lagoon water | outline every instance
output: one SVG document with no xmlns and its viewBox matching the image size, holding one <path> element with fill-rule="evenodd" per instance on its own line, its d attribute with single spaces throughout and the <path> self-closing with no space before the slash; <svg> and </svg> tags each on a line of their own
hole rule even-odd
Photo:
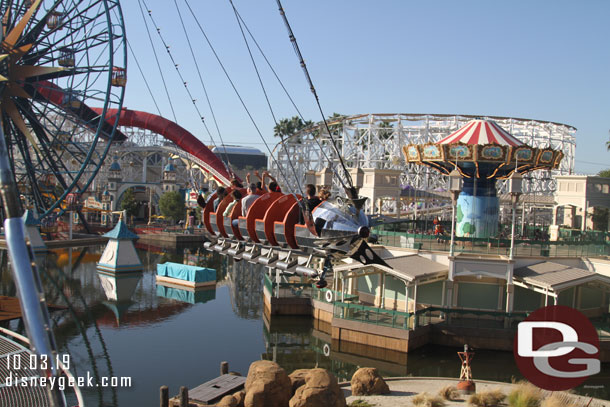
<svg viewBox="0 0 610 407">
<path fill-rule="evenodd" d="M 251 362 L 262 358 L 276 361 L 287 370 L 317 366 L 329 369 L 341 380 L 348 380 L 357 368 L 363 366 L 377 367 L 385 376 L 435 376 L 458 377 L 460 365 L 455 349 L 429 346 L 403 357 L 380 354 L 378 349 L 331 342 L 328 335 L 316 329 L 312 318 L 283 317 L 265 321 L 262 308 L 262 267 L 232 260 L 197 248 L 174 251 L 144 246 L 138 251 L 145 266 L 144 272 L 117 278 L 99 273 L 94 265 L 102 251 L 101 247 L 58 250 L 38 259 L 48 303 L 66 306 L 66 310 L 53 312 L 51 316 L 60 353 L 70 355 L 70 368 L 75 376 L 112 377 L 131 377 L 131 386 L 114 388 L 93 387 L 82 389 L 88 406 L 103 406 L 158 405 L 160 385 L 170 386 L 170 396 L 177 395 L 180 386 L 194 387 L 217 376 L 221 361 L 229 361 L 230 370 L 246 375 Z M 167 261 L 195 264 L 218 269 L 218 282 L 215 290 L 208 290 L 195 294 L 177 290 L 168 290 L 155 284 L 156 264 Z M 473 365 L 475 379 L 506 381 L 521 378 L 510 352 L 477 351 Z M 601 374 L 589 379 L 577 392 L 610 399 L 610 366 L 604 364 Z M 7 263 L 6 252 L 1 252 L 0 295 L 16 296 L 15 289 Z M 5 326 L 24 334 L 23 325 L 15 320 Z"/>
</svg>

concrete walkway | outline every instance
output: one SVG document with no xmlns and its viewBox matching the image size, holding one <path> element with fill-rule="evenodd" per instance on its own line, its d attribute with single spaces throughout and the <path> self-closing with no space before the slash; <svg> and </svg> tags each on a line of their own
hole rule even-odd
<svg viewBox="0 0 610 407">
<path fill-rule="evenodd" d="M 359 399 L 364 400 L 373 406 L 378 407 L 412 406 L 412 399 L 418 394 L 426 392 L 432 395 L 437 395 L 440 390 L 446 386 L 456 385 L 458 380 L 445 378 L 386 378 L 386 382 L 390 388 L 391 393 L 387 395 L 375 396 L 352 396 L 350 388 L 350 382 L 345 382 L 340 384 L 346 397 L 348 405 L 354 401 Z M 488 390 L 499 390 L 506 394 L 510 393 L 514 385 L 509 383 L 494 382 L 488 381 L 476 381 L 477 392 Z M 576 406 L 601 407 L 610 407 L 610 401 L 595 399 L 588 405 L 591 398 L 582 396 L 577 396 L 573 395 L 574 401 L 579 402 Z M 467 401 L 469 396 L 465 396 L 463 400 L 446 402 L 446 407 L 463 407 L 469 405 Z"/>
</svg>

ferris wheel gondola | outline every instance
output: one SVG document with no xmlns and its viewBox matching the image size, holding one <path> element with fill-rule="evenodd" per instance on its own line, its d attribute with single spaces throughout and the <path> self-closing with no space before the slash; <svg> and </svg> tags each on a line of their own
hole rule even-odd
<svg viewBox="0 0 610 407">
<path fill-rule="evenodd" d="M 126 70 L 126 52 L 123 20 L 119 2 L 115 0 L 63 1 L 34 0 L 30 1 L 1 1 L 0 8 L 2 23 L 0 61 L 0 115 L 6 139 L 9 157 L 20 193 L 44 216 L 62 208 L 60 204 L 70 192 L 82 193 L 88 188 L 102 165 L 112 142 L 117 136 L 117 120 L 109 120 L 105 113 L 109 109 L 120 109 L 123 101 L 125 76 L 117 74 Z M 104 113 L 99 114 L 90 107 L 100 108 Z M 120 84 L 116 79 L 119 75 L 123 80 Z"/>
</svg>

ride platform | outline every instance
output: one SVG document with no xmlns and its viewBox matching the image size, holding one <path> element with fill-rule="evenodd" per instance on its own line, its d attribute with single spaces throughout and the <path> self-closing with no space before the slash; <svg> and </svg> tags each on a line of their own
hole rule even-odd
<svg viewBox="0 0 610 407">
<path fill-rule="evenodd" d="M 157 264 L 157 271 L 156 280 L 158 284 L 171 285 L 175 286 L 188 287 L 193 289 L 212 286 L 216 286 L 216 270 L 209 268 L 192 266 L 178 263 L 167 262 L 162 264 Z"/>
<path fill-rule="evenodd" d="M 5 296 L 0 296 L 0 322 L 9 321 L 17 319 L 22 318 L 22 314 L 18 298 Z M 54 305 L 48 305 L 48 311 L 56 311 L 65 309 L 65 307 Z"/>
</svg>

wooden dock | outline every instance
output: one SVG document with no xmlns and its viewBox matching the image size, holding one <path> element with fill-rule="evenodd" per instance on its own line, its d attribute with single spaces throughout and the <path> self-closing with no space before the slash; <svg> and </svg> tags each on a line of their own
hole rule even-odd
<svg viewBox="0 0 610 407">
<path fill-rule="evenodd" d="M 138 233 L 139 238 L 138 243 L 145 244 L 152 244 L 163 247 L 175 247 L 181 245 L 185 245 L 202 244 L 205 240 L 205 236 L 202 234 L 190 234 L 178 233 L 161 232 L 157 233 Z"/>
<path fill-rule="evenodd" d="M 223 397 L 241 390 L 244 386 L 246 381 L 246 377 L 229 374 L 224 374 L 216 378 L 200 385 L 191 390 L 187 390 L 188 406 L 204 406 L 213 405 L 219 401 Z M 178 407 L 182 406 L 181 401 L 182 396 L 177 396 L 169 400 L 169 407 Z"/>
<path fill-rule="evenodd" d="M 0 296 L 0 322 L 8 321 L 16 319 L 22 318 L 21 310 L 18 298 L 5 296 Z M 65 307 L 53 305 L 48 305 L 49 311 L 55 311 L 65 309 Z"/>
<path fill-rule="evenodd" d="M 237 373 L 229 373 L 229 363 L 223 360 L 220 364 L 220 376 L 198 386 L 191 390 L 184 386 L 180 388 L 179 395 L 169 398 L 169 390 L 168 386 L 161 386 L 160 391 L 160 407 L 202 407 L 215 405 L 225 396 L 235 394 L 244 388 L 247 378 L 242 376 Z"/>
<path fill-rule="evenodd" d="M 99 235 L 90 235 L 87 237 L 79 237 L 71 239 L 61 240 L 48 240 L 44 242 L 48 249 L 55 249 L 75 247 L 95 246 L 100 245 L 106 244 L 109 238 Z M 7 249 L 6 239 L 0 239 L 0 249 Z"/>
</svg>

